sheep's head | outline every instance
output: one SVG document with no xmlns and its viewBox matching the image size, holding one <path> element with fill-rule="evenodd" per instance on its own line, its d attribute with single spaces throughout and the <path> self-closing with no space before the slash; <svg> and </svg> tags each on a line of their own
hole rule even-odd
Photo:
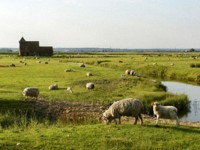
<svg viewBox="0 0 200 150">
<path fill-rule="evenodd" d="M 154 114 L 158 111 L 158 106 L 161 105 L 157 102 L 154 102 L 153 104 L 153 108 Z"/>
<path fill-rule="evenodd" d="M 153 105 L 154 106 L 158 106 L 161 105 L 157 102 L 154 102 Z"/>
<path fill-rule="evenodd" d="M 105 124 L 109 124 L 111 122 L 111 118 L 108 112 L 106 111 L 105 111 L 102 116 L 102 120 L 103 120 Z"/>
</svg>

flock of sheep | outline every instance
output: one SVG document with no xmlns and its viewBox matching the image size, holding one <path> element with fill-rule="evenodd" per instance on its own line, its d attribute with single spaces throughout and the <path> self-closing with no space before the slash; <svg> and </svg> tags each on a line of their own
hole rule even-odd
<svg viewBox="0 0 200 150">
<path fill-rule="evenodd" d="M 141 122 L 141 125 L 143 125 L 143 119 L 141 114 L 142 112 L 143 107 L 143 103 L 139 100 L 131 98 L 127 98 L 129 99 L 125 99 L 114 102 L 103 114 L 102 117 L 105 123 L 108 124 L 112 122 L 113 121 L 117 124 L 121 124 L 121 118 L 122 116 L 135 117 L 134 125 L 135 123 L 136 125 L 139 118 Z M 158 124 L 159 118 L 168 118 L 175 119 L 176 121 L 176 125 L 179 125 L 179 119 L 177 115 L 177 108 L 173 106 L 163 106 L 158 103 L 159 102 L 154 102 L 153 105 L 153 112 L 157 119 L 156 120 L 156 127 Z M 36 97 L 36 99 L 39 95 L 39 89 L 36 87 L 28 87 L 23 90 L 22 94 L 27 97 Z M 125 75 L 129 75 L 138 76 L 138 75 L 135 71 L 131 70 L 126 70 L 125 73 Z M 86 88 L 89 90 L 90 90 L 94 89 L 95 85 L 91 82 L 86 84 Z M 58 89 L 58 85 L 56 84 L 54 84 L 49 86 L 49 90 L 56 90 Z M 68 92 L 72 93 L 72 91 L 71 87 L 68 87 L 67 90 Z M 85 75 L 89 76 L 92 76 L 92 73 L 89 72 Z M 83 64 L 79 64 L 80 67 L 85 67 L 85 65 Z M 118 119 L 118 123 L 117 121 L 116 119 Z"/>
<path fill-rule="evenodd" d="M 142 126 L 143 124 L 143 119 L 141 114 L 142 112 L 143 107 L 143 103 L 139 100 L 131 98 L 127 98 L 129 99 L 125 99 L 114 102 L 103 114 L 103 119 L 107 125 L 108 124 L 111 123 L 113 120 L 116 124 L 121 124 L 121 118 L 122 116 L 135 117 L 135 121 L 134 124 L 137 124 L 138 118 L 140 119 L 141 123 Z M 177 115 L 177 108 L 173 106 L 163 106 L 158 103 L 159 102 L 154 102 L 153 105 L 153 112 L 157 119 L 156 120 L 156 127 L 158 124 L 159 118 L 168 118 L 175 119 L 176 121 L 176 125 L 179 125 L 179 119 Z M 39 89 L 35 87 L 28 87 L 24 89 L 25 90 L 21 93 L 25 96 L 38 97 L 39 93 Z M 87 83 L 88 89 L 90 89 L 94 88 L 94 84 L 92 83 Z M 56 84 L 49 87 L 54 89 L 57 88 L 57 85 Z M 66 89 L 70 91 L 72 92 L 70 88 Z M 118 119 L 118 123 L 117 123 L 116 119 Z"/>
<path fill-rule="evenodd" d="M 37 98 L 39 95 L 39 88 L 35 87 L 26 87 L 23 91 L 23 93 L 22 91 L 23 96 L 29 97 L 33 97 Z M 94 89 L 95 85 L 94 87 L 94 83 L 90 82 L 88 83 L 86 83 L 86 89 L 90 90 Z M 57 84 L 53 84 L 49 86 L 49 90 L 57 90 L 59 89 Z M 67 87 L 67 92 L 72 93 L 73 93 L 72 90 L 72 88 L 71 87 Z M 79 67 L 85 67 L 85 64 L 83 63 L 78 63 Z M 88 72 L 87 71 L 86 76 L 89 76 L 87 77 L 94 75 L 90 72 Z M 67 69 L 63 71 L 67 72 L 73 72 L 73 70 L 71 69 Z M 46 62 L 45 60 L 44 64 L 48 64 L 47 60 Z M 20 61 L 20 63 L 24 63 L 24 61 Z M 41 61 L 37 61 L 37 63 L 41 63 Z M 38 59 L 37 57 L 36 59 Z"/>
</svg>

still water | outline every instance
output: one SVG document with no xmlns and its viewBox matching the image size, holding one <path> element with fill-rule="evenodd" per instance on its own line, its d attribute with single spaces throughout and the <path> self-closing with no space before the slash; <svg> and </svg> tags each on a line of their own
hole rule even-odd
<svg viewBox="0 0 200 150">
<path fill-rule="evenodd" d="M 179 119 L 182 121 L 190 121 L 195 122 L 200 121 L 200 86 L 196 86 L 188 84 L 178 82 L 164 81 L 161 83 L 167 87 L 167 91 L 176 94 L 186 94 L 188 97 L 190 101 L 190 112 L 181 118 Z"/>
</svg>

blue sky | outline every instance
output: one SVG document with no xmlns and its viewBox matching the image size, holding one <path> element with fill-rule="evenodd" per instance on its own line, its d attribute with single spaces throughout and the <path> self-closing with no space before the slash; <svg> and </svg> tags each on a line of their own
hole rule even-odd
<svg viewBox="0 0 200 150">
<path fill-rule="evenodd" d="M 40 45 L 46 46 L 50 45 L 54 47 L 97 47 L 120 48 L 200 48 L 200 0 L 0 0 L 0 47 L 19 47 L 18 42 L 23 34 L 25 40 L 36 40 L 40 41 Z"/>
</svg>

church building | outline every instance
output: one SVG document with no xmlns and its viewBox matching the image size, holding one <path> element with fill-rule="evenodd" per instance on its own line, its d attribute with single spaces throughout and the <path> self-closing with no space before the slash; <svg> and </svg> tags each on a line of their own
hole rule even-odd
<svg viewBox="0 0 200 150">
<path fill-rule="evenodd" d="M 53 47 L 49 46 L 44 46 L 46 47 L 42 46 L 43 47 L 39 46 L 39 41 L 27 41 L 22 37 L 20 41 L 19 42 L 19 55 L 22 56 L 52 56 L 53 54 Z"/>
</svg>

